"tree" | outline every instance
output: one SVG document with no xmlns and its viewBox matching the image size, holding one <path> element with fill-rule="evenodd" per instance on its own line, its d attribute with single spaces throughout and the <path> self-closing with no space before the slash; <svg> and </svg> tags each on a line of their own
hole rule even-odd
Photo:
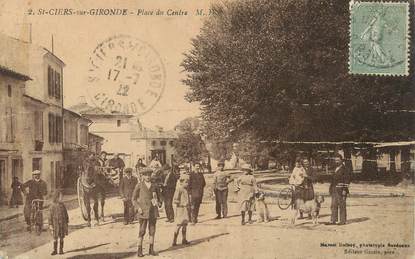
<svg viewBox="0 0 415 259">
<path fill-rule="evenodd" d="M 248 132 L 257 138 L 263 140 L 341 141 L 345 140 L 364 141 L 378 141 L 407 140 L 415 137 L 413 115 L 400 111 L 408 109 L 407 102 L 414 108 L 414 93 L 410 83 L 414 81 L 413 67 L 410 77 L 353 76 L 348 73 L 349 1 L 276 0 L 247 0 L 217 4 L 212 6 L 213 14 L 205 22 L 199 34 L 192 41 L 192 49 L 186 54 L 182 65 L 187 73 L 184 83 L 190 88 L 186 96 L 188 101 L 199 101 L 202 107 L 202 118 L 206 122 L 205 128 L 211 139 L 231 142 L 240 138 L 244 132 Z M 399 112 L 389 113 L 393 110 Z"/>
<path fill-rule="evenodd" d="M 177 125 L 175 129 L 179 132 L 177 141 L 175 143 L 175 147 L 177 154 L 177 161 L 180 163 L 189 163 L 194 164 L 194 163 L 202 161 L 203 157 L 207 152 L 205 145 L 200 135 L 200 120 L 197 118 L 187 118 L 182 121 Z"/>
</svg>

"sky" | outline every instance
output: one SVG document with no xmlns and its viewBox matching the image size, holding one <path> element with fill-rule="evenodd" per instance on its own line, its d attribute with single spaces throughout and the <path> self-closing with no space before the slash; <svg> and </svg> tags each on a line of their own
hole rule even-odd
<svg viewBox="0 0 415 259">
<path fill-rule="evenodd" d="M 54 54 L 66 63 L 64 70 L 64 107 L 69 107 L 79 102 L 81 96 L 86 96 L 85 88 L 88 82 L 89 57 L 98 44 L 115 35 L 123 34 L 138 38 L 148 43 L 159 53 L 166 70 L 166 83 L 164 91 L 159 101 L 152 110 L 140 117 L 143 124 L 148 127 L 160 126 L 166 129 L 171 129 L 183 119 L 200 114 L 199 105 L 195 103 L 189 103 L 183 99 L 188 88 L 180 82 L 185 76 L 180 65 L 183 59 L 183 53 L 190 50 L 191 46 L 190 40 L 198 34 L 206 16 L 196 16 L 196 9 L 204 9 L 206 13 L 210 5 L 214 0 L 199 0 L 195 1 L 185 0 L 107 0 L 103 1 L 83 0 L 56 0 L 16 0 L 10 1 L 0 0 L 0 32 L 15 37 L 25 40 L 29 39 L 29 24 L 31 24 L 32 43 L 51 49 L 53 36 Z M 72 8 L 76 10 L 86 10 L 104 8 L 125 8 L 136 13 L 139 8 L 148 11 L 164 10 L 187 11 L 187 16 L 157 16 L 153 15 L 143 16 L 132 15 L 124 16 L 101 16 L 27 15 L 29 8 L 37 14 L 41 8 L 47 11 L 62 8 Z"/>
</svg>

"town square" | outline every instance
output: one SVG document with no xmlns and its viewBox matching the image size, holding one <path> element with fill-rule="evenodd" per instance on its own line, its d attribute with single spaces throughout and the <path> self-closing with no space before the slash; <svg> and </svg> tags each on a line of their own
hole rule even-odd
<svg viewBox="0 0 415 259">
<path fill-rule="evenodd" d="M 0 0 L 0 150 L 0 259 L 65 258 L 256 258 L 414 258 L 415 136 L 415 45 L 413 40 L 415 3 L 409 0 L 388 2 L 372 1 L 251 0 L 157 1 L 88 1 L 19 0 L 8 2 Z"/>
</svg>

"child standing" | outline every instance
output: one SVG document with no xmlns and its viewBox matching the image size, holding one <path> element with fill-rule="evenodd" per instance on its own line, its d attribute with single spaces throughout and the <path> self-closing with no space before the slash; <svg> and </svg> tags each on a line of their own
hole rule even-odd
<svg viewBox="0 0 415 259">
<path fill-rule="evenodd" d="M 189 218 L 190 206 L 188 190 L 189 180 L 189 175 L 184 174 L 179 178 L 179 183 L 175 192 L 174 199 L 174 204 L 176 204 L 176 211 L 175 220 L 177 223 L 177 227 L 174 233 L 174 236 L 172 246 L 177 246 L 177 240 L 179 233 L 181 227 L 182 231 L 182 244 L 185 245 L 189 244 L 186 238 L 187 224 L 188 226 Z"/>
<path fill-rule="evenodd" d="M 14 205 L 17 209 L 18 207 L 18 205 L 22 205 L 23 203 L 22 190 L 21 185 L 23 184 L 19 181 L 18 177 L 13 177 L 13 180 L 11 185 L 12 191 L 11 199 L 9 205 L 9 206 L 11 209 Z"/>
<path fill-rule="evenodd" d="M 53 196 L 53 202 L 50 208 L 49 219 L 49 226 L 51 230 L 52 235 L 54 239 L 53 246 L 53 251 L 50 255 L 57 255 L 57 243 L 59 238 L 59 254 L 63 254 L 64 237 L 68 234 L 68 226 L 69 220 L 67 210 L 65 206 L 61 200 L 62 195 L 60 191 L 56 191 Z"/>
</svg>

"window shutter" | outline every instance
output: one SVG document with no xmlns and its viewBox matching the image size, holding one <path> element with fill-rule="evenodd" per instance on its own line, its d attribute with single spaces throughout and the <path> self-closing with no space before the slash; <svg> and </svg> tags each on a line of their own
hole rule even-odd
<svg viewBox="0 0 415 259">
<path fill-rule="evenodd" d="M 48 95 L 51 96 L 52 94 L 52 70 L 50 66 L 48 66 Z"/>
<path fill-rule="evenodd" d="M 13 142 L 13 125 L 12 119 L 13 121 L 12 114 L 12 109 L 11 107 L 7 107 L 6 110 L 6 141 L 9 142 Z"/>
<path fill-rule="evenodd" d="M 56 93 L 57 91 L 56 98 L 59 99 L 60 99 L 61 89 L 60 82 L 61 78 L 60 80 L 60 75 L 61 74 L 57 73 L 57 88 Z"/>
<path fill-rule="evenodd" d="M 49 142 L 52 143 L 52 136 L 53 132 L 52 125 L 52 115 L 50 112 L 48 115 L 48 122 L 49 128 L 48 126 L 49 134 Z"/>
</svg>

